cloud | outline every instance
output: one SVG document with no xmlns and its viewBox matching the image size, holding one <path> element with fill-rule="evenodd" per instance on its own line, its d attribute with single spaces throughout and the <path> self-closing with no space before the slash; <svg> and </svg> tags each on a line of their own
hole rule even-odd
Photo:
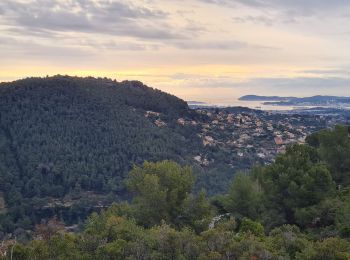
<svg viewBox="0 0 350 260">
<path fill-rule="evenodd" d="M 198 0 L 198 1 L 221 6 L 231 7 L 236 9 L 243 6 L 252 8 L 262 13 L 258 15 L 253 15 L 237 16 L 233 18 L 236 23 L 251 23 L 269 26 L 279 23 L 293 23 L 297 22 L 302 18 L 316 16 L 320 19 L 331 16 L 330 13 L 337 10 L 341 12 L 350 8 L 350 1 L 346 0 Z"/>
<path fill-rule="evenodd" d="M 247 93 L 245 94 L 254 93 L 262 95 L 268 93 L 283 96 L 283 95 L 300 96 L 327 95 L 333 95 L 350 96 L 350 78 L 336 77 L 297 77 L 295 78 L 258 78 L 252 79 L 244 83 L 237 84 L 236 86 L 239 90 L 240 93 Z"/>
<path fill-rule="evenodd" d="M 182 81 L 184 86 L 189 87 L 214 88 L 226 88 L 239 89 L 243 91 L 253 89 L 258 92 L 262 92 L 265 90 L 269 90 L 280 91 L 281 93 L 295 91 L 302 93 L 308 91 L 316 93 L 318 92 L 329 91 L 329 92 L 348 89 L 350 94 L 350 77 L 337 77 L 333 76 L 323 77 L 277 77 L 255 78 L 249 78 L 244 80 L 235 78 L 234 76 L 209 76 L 190 74 L 184 74 L 180 73 L 168 76 L 173 80 Z"/>
<path fill-rule="evenodd" d="M 246 23 L 248 22 L 256 24 L 262 24 L 268 26 L 272 26 L 276 21 L 276 19 L 266 15 L 260 15 L 256 16 L 248 15 L 249 16 L 237 17 L 233 17 L 233 21 L 236 23 Z"/>
<path fill-rule="evenodd" d="M 270 50 L 279 50 L 279 48 L 272 47 L 270 46 L 256 45 L 250 44 L 246 42 L 240 41 L 227 41 L 219 40 L 217 41 L 175 41 L 171 44 L 176 47 L 185 50 L 223 50 L 221 51 L 230 50 L 249 49 Z"/>
<path fill-rule="evenodd" d="M 302 73 L 316 75 L 320 75 L 320 76 L 324 75 L 328 77 L 330 75 L 345 75 L 350 76 L 350 70 L 348 69 L 314 69 L 310 70 L 306 70 L 300 71 Z"/>
<path fill-rule="evenodd" d="M 174 42 L 174 46 L 175 46 L 181 49 L 190 50 L 200 50 L 205 49 L 205 50 L 209 49 L 220 50 L 231 50 L 244 48 L 248 47 L 248 44 L 244 42 L 236 41 L 214 41 L 200 42 L 186 41 L 183 41 L 179 42 Z"/>
<path fill-rule="evenodd" d="M 329 9 L 342 8 L 345 6 L 350 6 L 350 2 L 347 0 L 289 0 L 198 0 L 204 2 L 215 4 L 224 5 L 229 5 L 240 4 L 252 7 L 259 8 L 280 9 L 284 9 L 304 10 L 321 10 L 321 9 L 325 10 Z"/>
<path fill-rule="evenodd" d="M 3 25 L 11 26 L 14 32 L 18 31 L 30 33 L 71 32 L 79 32 L 86 33 L 103 34 L 119 36 L 127 36 L 145 39 L 160 39 L 183 38 L 185 33 L 175 29 L 165 22 L 168 14 L 160 10 L 149 8 L 139 4 L 137 6 L 128 2 L 97 0 L 62 1 L 56 0 L 49 1 L 43 0 L 31 0 L 24 2 L 17 0 L 2 0 L 0 3 L 0 10 L 4 10 L 1 19 Z M 23 29 L 19 31 L 18 27 Z"/>
<path fill-rule="evenodd" d="M 0 53 L 2 60 L 6 60 L 13 61 L 14 59 L 18 62 L 24 57 L 33 59 L 44 58 L 49 60 L 53 58 L 56 60 L 63 60 L 68 58 L 75 61 L 81 61 L 92 55 L 88 50 L 76 47 L 45 44 L 37 42 L 36 41 L 4 36 L 0 36 Z"/>
<path fill-rule="evenodd" d="M 106 41 L 102 40 L 91 40 L 83 39 L 75 43 L 79 45 L 79 46 L 83 46 L 101 50 L 114 51 L 112 50 L 119 51 L 144 51 L 149 50 L 154 51 L 159 50 L 160 46 L 157 44 L 150 43 L 150 44 L 146 43 L 129 41 L 120 41 L 110 40 Z"/>
<path fill-rule="evenodd" d="M 317 90 L 319 89 L 323 89 L 342 88 L 346 88 L 350 87 L 350 78 L 334 77 L 298 77 L 294 78 L 259 78 L 253 79 L 244 84 L 247 84 L 264 87 L 270 86 L 275 88 L 284 89 L 297 89 L 301 90 L 305 88 Z"/>
</svg>

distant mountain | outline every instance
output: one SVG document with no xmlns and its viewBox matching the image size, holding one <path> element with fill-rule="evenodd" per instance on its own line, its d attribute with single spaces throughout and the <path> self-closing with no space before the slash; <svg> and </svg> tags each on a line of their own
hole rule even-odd
<svg viewBox="0 0 350 260">
<path fill-rule="evenodd" d="M 299 98 L 295 97 L 290 97 L 268 96 L 246 95 L 240 98 L 239 100 L 244 101 L 263 101 L 265 105 L 269 105 L 302 106 L 339 106 L 347 104 L 350 104 L 350 97 L 328 96 L 324 96 L 318 95 L 316 96 Z"/>
<path fill-rule="evenodd" d="M 239 100 L 244 101 L 285 101 L 293 99 L 295 99 L 295 97 L 289 97 L 271 96 L 266 96 L 250 95 L 247 95 L 240 97 Z"/>
<path fill-rule="evenodd" d="M 289 105 L 296 106 L 341 106 L 350 104 L 350 97 L 327 96 L 322 96 L 318 95 L 318 96 L 307 97 L 301 98 L 294 98 L 287 101 L 267 102 L 263 103 L 265 104 L 272 105 L 282 105 L 291 106 Z"/>
</svg>

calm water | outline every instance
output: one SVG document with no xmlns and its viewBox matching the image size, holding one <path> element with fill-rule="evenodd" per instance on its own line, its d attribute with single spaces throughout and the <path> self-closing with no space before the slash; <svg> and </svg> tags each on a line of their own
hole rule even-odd
<svg viewBox="0 0 350 260">
<path fill-rule="evenodd" d="M 288 111 L 298 109 L 311 108 L 320 107 L 329 108 L 333 108 L 335 107 L 325 106 L 288 106 L 270 105 L 266 105 L 262 104 L 265 102 L 261 101 L 243 101 L 236 99 L 235 100 L 223 101 L 224 100 L 219 101 L 215 101 L 205 102 L 200 105 L 207 106 L 215 106 L 222 107 L 237 106 L 246 107 L 254 109 L 264 110 L 271 111 Z M 350 109 L 350 105 L 349 107 L 342 107 L 345 108 Z"/>
</svg>

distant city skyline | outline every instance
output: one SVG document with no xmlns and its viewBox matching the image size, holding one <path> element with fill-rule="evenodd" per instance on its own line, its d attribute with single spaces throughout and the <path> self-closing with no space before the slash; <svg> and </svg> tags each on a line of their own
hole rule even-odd
<svg viewBox="0 0 350 260">
<path fill-rule="evenodd" d="M 202 101 L 215 103 L 228 102 L 246 94 L 292 96 L 334 95 L 343 96 L 350 96 L 350 1 L 344 0 L 188 0 L 76 0 L 1 0 L 0 5 L 0 81 L 8 81 L 31 76 L 42 76 L 60 74 L 107 77 L 119 80 L 139 80 L 150 86 L 178 96 L 186 100 Z"/>
</svg>

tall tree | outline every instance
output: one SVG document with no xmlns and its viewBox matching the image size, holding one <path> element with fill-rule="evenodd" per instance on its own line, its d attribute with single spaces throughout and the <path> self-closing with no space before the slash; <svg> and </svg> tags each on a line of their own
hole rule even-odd
<svg viewBox="0 0 350 260">
<path fill-rule="evenodd" d="M 129 176 L 126 182 L 128 189 L 135 195 L 133 203 L 136 219 L 145 226 L 151 226 L 157 224 L 162 220 L 172 223 L 177 224 L 181 222 L 183 217 L 183 204 L 190 193 L 194 182 L 194 178 L 190 167 L 182 167 L 177 163 L 169 161 L 165 161 L 157 163 L 145 162 L 142 167 L 134 167 Z"/>
</svg>

